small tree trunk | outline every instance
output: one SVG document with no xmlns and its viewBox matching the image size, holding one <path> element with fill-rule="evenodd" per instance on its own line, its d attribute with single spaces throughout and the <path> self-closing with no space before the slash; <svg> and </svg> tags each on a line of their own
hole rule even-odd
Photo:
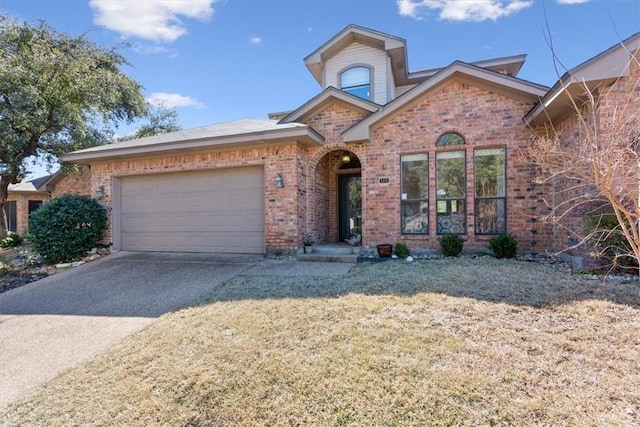
<svg viewBox="0 0 640 427">
<path fill-rule="evenodd" d="M 4 207 L 5 203 L 8 198 L 8 187 L 10 183 L 8 177 L 3 177 L 0 180 L 0 240 L 5 238 L 8 232 L 7 227 L 7 220 L 6 213 Z"/>
</svg>

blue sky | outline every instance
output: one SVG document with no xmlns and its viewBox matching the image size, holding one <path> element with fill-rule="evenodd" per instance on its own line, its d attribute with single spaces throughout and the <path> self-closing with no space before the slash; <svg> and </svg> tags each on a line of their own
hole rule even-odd
<svg viewBox="0 0 640 427">
<path fill-rule="evenodd" d="M 556 54 L 565 66 L 570 69 L 640 30 L 640 1 L 634 0 L 273 0 L 0 0 L 0 12 L 21 21 L 36 22 L 43 19 L 58 30 L 74 35 L 85 33 L 98 44 L 108 47 L 124 43 L 131 45 L 120 50 L 131 64 L 125 71 L 142 85 L 149 100 L 177 108 L 181 127 L 188 128 L 242 118 L 266 118 L 268 113 L 295 109 L 321 90 L 304 65 L 303 58 L 349 24 L 356 24 L 406 39 L 410 71 L 446 66 L 455 60 L 470 62 L 520 54 L 529 55 L 518 77 L 550 87 L 557 79 L 550 48 L 546 42 L 548 25 Z M 122 135 L 131 132 L 131 127 L 121 128 Z"/>
</svg>

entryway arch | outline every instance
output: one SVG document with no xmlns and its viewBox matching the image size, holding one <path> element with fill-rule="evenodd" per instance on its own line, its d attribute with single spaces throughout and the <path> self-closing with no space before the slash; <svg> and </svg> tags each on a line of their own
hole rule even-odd
<svg viewBox="0 0 640 427">
<path fill-rule="evenodd" d="M 315 153 L 310 160 L 308 197 L 307 218 L 307 230 L 318 237 L 319 243 L 327 243 L 342 242 L 353 233 L 361 234 L 362 220 L 362 193 L 361 178 L 362 166 L 360 158 L 356 152 L 343 146 L 337 147 L 326 147 L 320 152 Z"/>
</svg>

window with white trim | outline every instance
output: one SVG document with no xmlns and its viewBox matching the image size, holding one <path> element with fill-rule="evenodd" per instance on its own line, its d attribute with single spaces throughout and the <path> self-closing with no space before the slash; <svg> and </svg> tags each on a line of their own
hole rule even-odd
<svg viewBox="0 0 640 427">
<path fill-rule="evenodd" d="M 366 100 L 371 100 L 371 71 L 368 67 L 360 66 L 352 67 L 344 71 L 340 75 L 340 89 L 346 92 Z"/>
</svg>

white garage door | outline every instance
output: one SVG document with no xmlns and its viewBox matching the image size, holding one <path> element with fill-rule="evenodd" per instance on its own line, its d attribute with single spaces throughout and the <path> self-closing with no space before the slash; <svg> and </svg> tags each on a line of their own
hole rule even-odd
<svg viewBox="0 0 640 427">
<path fill-rule="evenodd" d="M 130 177 L 121 178 L 121 188 L 121 245 L 123 250 L 144 251 L 207 252 L 238 253 L 264 253 L 265 248 L 264 229 L 264 180 L 262 167 L 245 167 L 239 168 Z"/>
</svg>

